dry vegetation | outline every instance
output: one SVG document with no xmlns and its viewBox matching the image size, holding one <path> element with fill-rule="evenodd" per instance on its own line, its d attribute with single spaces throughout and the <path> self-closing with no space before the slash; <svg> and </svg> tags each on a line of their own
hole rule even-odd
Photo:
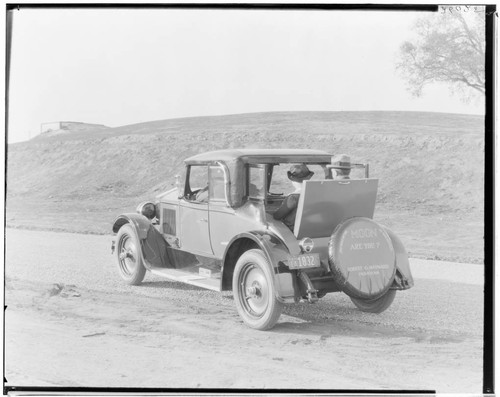
<svg viewBox="0 0 500 397">
<path fill-rule="evenodd" d="M 251 147 L 257 148 L 278 147 L 323 149 L 333 153 L 348 153 L 354 161 L 369 162 L 372 176 L 380 179 L 376 219 L 394 230 L 404 241 L 410 254 L 415 257 L 483 263 L 484 183 L 484 123 L 482 117 L 448 114 L 407 112 L 281 112 L 178 119 L 145 123 L 98 131 L 81 132 L 34 139 L 28 142 L 8 145 L 6 227 L 15 227 L 103 234 L 111 233 L 111 224 L 119 213 L 132 211 L 141 200 L 150 199 L 174 184 L 174 175 L 182 170 L 184 158 L 197 153 L 224 148 Z"/>
</svg>

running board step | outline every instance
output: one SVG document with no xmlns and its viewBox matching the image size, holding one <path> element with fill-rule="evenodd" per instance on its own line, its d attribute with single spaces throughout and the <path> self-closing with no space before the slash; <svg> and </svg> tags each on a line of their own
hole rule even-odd
<svg viewBox="0 0 500 397">
<path fill-rule="evenodd" d="M 173 269 L 155 268 L 150 270 L 151 273 L 170 280 L 173 281 L 185 283 L 212 290 L 217 291 L 221 291 L 221 280 L 219 279 L 207 277 L 197 274 L 184 272 Z"/>
</svg>

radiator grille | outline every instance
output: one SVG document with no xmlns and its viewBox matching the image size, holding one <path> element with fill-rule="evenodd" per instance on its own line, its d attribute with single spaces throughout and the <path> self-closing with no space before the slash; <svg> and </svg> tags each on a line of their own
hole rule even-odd
<svg viewBox="0 0 500 397">
<path fill-rule="evenodd" d="M 176 211 L 172 209 L 163 209 L 163 232 L 166 234 L 176 235 Z"/>
</svg>

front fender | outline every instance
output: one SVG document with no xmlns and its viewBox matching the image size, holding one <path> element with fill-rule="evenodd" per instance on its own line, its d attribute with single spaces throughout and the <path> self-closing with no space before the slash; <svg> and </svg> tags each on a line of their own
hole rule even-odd
<svg viewBox="0 0 500 397">
<path fill-rule="evenodd" d="M 151 221 L 143 215 L 135 213 L 127 213 L 121 215 L 117 217 L 113 224 L 113 233 L 117 233 L 118 231 L 124 224 L 129 223 L 133 225 L 135 229 L 140 240 L 146 239 L 148 231 L 151 225 Z"/>
<path fill-rule="evenodd" d="M 384 227 L 384 229 L 388 234 L 391 239 L 395 251 L 396 259 L 396 267 L 405 282 L 398 286 L 398 289 L 406 289 L 410 288 L 414 286 L 414 282 L 410 267 L 409 262 L 408 256 L 405 248 L 401 240 L 388 228 Z"/>
<path fill-rule="evenodd" d="M 292 274 L 284 262 L 289 256 L 289 251 L 283 241 L 276 236 L 265 231 L 252 231 L 239 234 L 232 239 L 227 246 L 223 258 L 223 276 L 227 281 L 232 273 L 235 263 L 230 267 L 232 254 L 237 250 L 237 246 L 243 241 L 251 240 L 263 251 L 272 267 L 274 276 L 273 280 L 276 297 L 282 302 L 294 302 L 295 295 L 293 278 Z"/>
<path fill-rule="evenodd" d="M 167 252 L 168 244 L 161 235 L 152 225 L 151 221 L 142 215 L 134 213 L 122 214 L 116 219 L 113 225 L 113 232 L 117 233 L 124 224 L 131 224 L 140 241 L 140 255 L 143 263 L 146 268 L 149 269 L 161 267 L 174 267 L 171 262 Z M 114 251 L 115 240 L 112 244 L 112 251 Z"/>
</svg>

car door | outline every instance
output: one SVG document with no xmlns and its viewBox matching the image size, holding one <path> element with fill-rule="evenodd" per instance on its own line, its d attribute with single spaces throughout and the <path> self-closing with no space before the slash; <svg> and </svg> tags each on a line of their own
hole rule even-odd
<svg viewBox="0 0 500 397">
<path fill-rule="evenodd" d="M 244 203 L 235 209 L 230 207 L 225 186 L 229 184 L 228 178 L 229 174 L 224 171 L 224 167 L 219 164 L 210 166 L 210 234 L 214 255 L 221 259 L 229 243 L 234 237 L 243 232 L 265 229 L 266 225 L 265 220 L 265 213 L 263 203 L 265 196 L 265 176 L 264 178 L 265 167 L 256 165 L 248 168 L 245 177 L 244 185 L 246 186 L 246 179 L 250 180 L 249 188 L 245 187 L 245 196 L 255 199 L 250 202 L 246 199 Z M 232 180 L 231 185 L 242 182 Z"/>
<path fill-rule="evenodd" d="M 222 165 L 218 164 L 212 164 L 209 168 L 210 185 L 209 189 L 210 231 L 211 243 L 213 252 L 216 257 L 221 258 L 230 240 L 236 233 L 234 229 L 238 222 L 235 216 L 235 211 L 228 204 L 228 199 L 226 189 L 226 176 Z"/>
<path fill-rule="evenodd" d="M 206 188 L 208 183 L 208 169 L 207 165 L 196 165 L 189 168 L 187 177 L 186 194 L 180 201 L 179 206 L 180 234 L 180 249 L 197 254 L 212 256 L 213 252 L 210 244 L 209 227 L 208 194 L 204 195 L 204 188 Z"/>
</svg>

